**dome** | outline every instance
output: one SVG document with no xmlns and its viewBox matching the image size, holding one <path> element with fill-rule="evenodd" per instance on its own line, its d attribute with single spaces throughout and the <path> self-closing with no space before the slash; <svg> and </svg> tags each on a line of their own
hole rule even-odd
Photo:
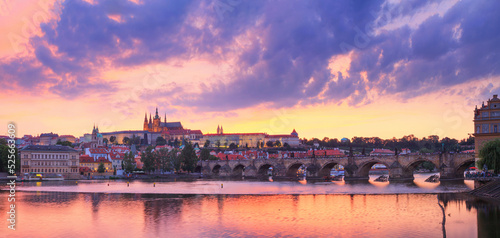
<svg viewBox="0 0 500 238">
<path fill-rule="evenodd" d="M 101 137 L 103 137 L 102 134 L 98 133 L 97 132 L 97 137 L 103 138 Z"/>
</svg>

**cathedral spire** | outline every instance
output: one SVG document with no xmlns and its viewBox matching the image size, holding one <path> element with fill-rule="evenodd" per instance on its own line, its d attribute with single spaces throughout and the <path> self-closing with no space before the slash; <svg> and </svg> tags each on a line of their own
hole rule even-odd
<svg viewBox="0 0 500 238">
<path fill-rule="evenodd" d="M 220 134 L 220 126 L 218 124 L 217 130 L 217 134 Z"/>
<path fill-rule="evenodd" d="M 150 113 L 149 123 L 151 124 L 152 122 L 151 115 Z"/>
<path fill-rule="evenodd" d="M 164 123 L 166 124 L 167 123 L 166 114 L 165 112 Z M 166 125 L 165 124 L 165 126 L 166 126 Z"/>
<path fill-rule="evenodd" d="M 148 122 L 147 117 L 147 113 L 145 113 L 145 117 L 144 122 L 148 123 L 146 122 Z"/>
</svg>

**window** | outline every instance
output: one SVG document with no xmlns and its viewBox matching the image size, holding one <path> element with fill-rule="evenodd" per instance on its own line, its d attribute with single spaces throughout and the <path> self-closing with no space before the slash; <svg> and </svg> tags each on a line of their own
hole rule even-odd
<svg viewBox="0 0 500 238">
<path fill-rule="evenodd" d="M 493 129 L 493 133 L 498 133 L 498 126 L 496 125 L 494 125 Z"/>
<path fill-rule="evenodd" d="M 482 124 L 482 133 L 489 133 L 489 124 Z"/>
</svg>

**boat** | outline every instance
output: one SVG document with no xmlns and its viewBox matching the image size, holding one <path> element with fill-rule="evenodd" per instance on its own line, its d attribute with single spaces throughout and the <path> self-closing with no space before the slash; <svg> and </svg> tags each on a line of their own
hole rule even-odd
<svg viewBox="0 0 500 238">
<path fill-rule="evenodd" d="M 17 178 L 18 181 L 59 181 L 64 180 L 64 178 L 61 174 L 51 173 L 41 173 L 32 172 L 28 173 L 25 173 Z"/>
<path fill-rule="evenodd" d="M 376 179 L 373 181 L 380 182 L 387 182 L 389 178 L 387 175 L 382 175 L 380 176 Z"/>
</svg>

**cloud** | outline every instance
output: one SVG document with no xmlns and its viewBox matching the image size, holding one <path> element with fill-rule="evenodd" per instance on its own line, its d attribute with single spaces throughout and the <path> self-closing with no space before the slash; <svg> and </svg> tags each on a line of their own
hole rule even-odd
<svg viewBox="0 0 500 238">
<path fill-rule="evenodd" d="M 500 68 L 499 47 L 500 29 L 496 25 L 500 18 L 492 9 L 498 9 L 500 4 L 495 1 L 459 1 L 443 14 L 430 16 L 415 28 L 404 24 L 386 31 L 383 27 L 392 20 L 426 10 L 433 2 L 405 1 L 390 3 L 383 1 L 242 1 L 224 0 L 158 1 L 150 0 L 137 4 L 130 1 L 100 1 L 93 4 L 83 1 L 66 1 L 62 3 L 59 18 L 41 25 L 43 36 L 31 40 L 35 55 L 31 58 L 18 58 L 0 63 L 4 81 L 8 79 L 15 80 L 20 88 L 32 89 L 44 85 L 51 92 L 66 98 L 75 98 L 82 94 L 117 90 L 113 84 L 100 79 L 100 73 L 110 68 L 131 68 L 151 64 L 206 59 L 216 64 L 233 63 L 230 71 L 202 84 L 195 91 L 189 82 L 177 82 L 174 92 L 168 87 L 142 93 L 142 99 L 154 95 L 161 101 L 167 101 L 178 106 L 191 107 L 206 111 L 224 111 L 255 106 L 263 103 L 275 107 L 288 107 L 326 102 L 347 103 L 353 107 L 371 102 L 370 95 L 382 96 L 396 94 L 405 99 L 424 94 L 446 87 L 498 75 Z M 350 54 L 351 58 L 346 76 L 336 72 L 330 72 L 329 65 L 333 57 Z"/>
</svg>

